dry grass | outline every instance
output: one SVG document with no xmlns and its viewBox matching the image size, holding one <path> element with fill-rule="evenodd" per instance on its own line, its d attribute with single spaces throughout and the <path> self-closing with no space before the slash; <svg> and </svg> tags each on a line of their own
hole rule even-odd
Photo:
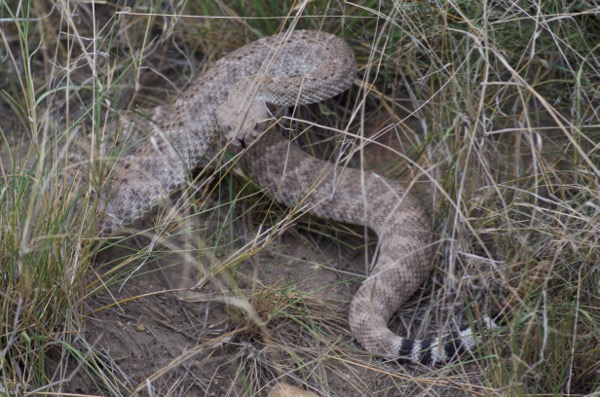
<svg viewBox="0 0 600 397">
<path fill-rule="evenodd" d="M 0 141 L 0 250 L 2 326 L 0 334 L 0 394 L 23 395 L 78 393 L 88 395 L 262 395 L 277 378 L 323 395 L 445 395 L 591 395 L 599 392 L 600 134 L 600 9 L 589 1 L 401 2 L 283 2 L 254 0 L 190 2 L 56 2 L 3 0 L 0 10 Z M 428 208 L 439 240 L 435 272 L 415 299 L 393 321 L 392 326 L 417 338 L 451 326 L 455 313 L 476 301 L 484 312 L 500 300 L 512 303 L 508 330 L 502 337 L 486 335 L 480 354 L 439 370 L 405 367 L 371 358 L 350 342 L 345 320 L 348 299 L 360 276 L 355 268 L 332 266 L 346 263 L 367 241 L 361 230 L 306 217 L 299 220 L 262 198 L 250 181 L 236 171 L 207 180 L 201 174 L 185 193 L 189 199 L 170 225 L 163 221 L 173 207 L 165 206 L 153 218 L 156 224 L 100 246 L 93 237 L 93 200 L 78 209 L 75 205 L 85 194 L 64 183 L 65 147 L 82 143 L 104 151 L 117 111 L 150 108 L 171 98 L 212 62 L 234 48 L 297 23 L 297 28 L 322 29 L 343 36 L 352 46 L 359 62 L 361 82 L 340 98 L 298 110 L 305 122 L 288 122 L 287 127 L 301 132 L 315 121 L 326 128 L 311 128 L 304 141 L 311 154 L 326 157 L 341 150 L 334 144 L 346 137 L 355 166 L 375 169 L 382 174 L 414 183 Z M 114 334 L 91 332 L 96 321 L 118 310 L 141 332 L 149 326 L 127 309 L 138 303 L 144 311 L 198 343 L 164 361 L 145 356 L 149 371 L 126 372 L 127 358 L 110 353 Z M 144 282 L 153 262 L 202 267 L 206 309 L 200 316 L 170 299 L 172 292 Z M 268 270 L 288 262 L 305 270 L 262 280 L 252 262 L 264 262 Z M 213 319 L 210 302 L 223 299 L 224 289 L 235 295 L 230 312 Z M 272 258 L 256 255 L 268 240 Z M 102 175 L 101 161 L 89 168 Z M 275 248 L 287 242 L 293 251 Z M 316 276 L 323 283 L 306 286 Z M 331 140 L 331 129 L 340 133 Z"/>
</svg>

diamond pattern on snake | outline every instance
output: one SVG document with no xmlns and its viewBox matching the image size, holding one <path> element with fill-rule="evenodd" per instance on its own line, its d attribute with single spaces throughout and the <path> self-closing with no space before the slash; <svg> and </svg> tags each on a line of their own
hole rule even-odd
<svg viewBox="0 0 600 397">
<path fill-rule="evenodd" d="M 352 300 L 349 315 L 349 326 L 354 337 L 363 348 L 375 355 L 433 365 L 449 362 L 459 351 L 470 350 L 478 340 L 471 325 L 438 338 L 416 341 L 394 334 L 388 327 L 388 320 L 415 292 L 432 271 L 432 232 L 430 223 L 420 202 L 398 183 L 371 172 L 348 168 L 334 172 L 333 164 L 310 157 L 274 130 L 260 134 L 270 115 L 266 104 L 289 106 L 318 102 L 346 91 L 356 78 L 357 68 L 353 51 L 344 40 L 326 32 L 298 30 L 264 38 L 244 46 L 221 59 L 191 85 L 168 107 L 158 108 L 153 115 L 153 123 L 132 123 L 133 128 L 151 128 L 151 134 L 129 153 L 118 159 L 98 197 L 99 220 L 98 229 L 106 236 L 141 218 L 169 194 L 183 185 L 187 172 L 213 156 L 222 139 L 229 140 L 245 148 L 243 164 L 249 174 L 276 200 L 288 206 L 302 205 L 314 215 L 340 222 L 367 226 L 378 235 L 378 259 Z M 477 325 L 493 329 L 499 327 L 488 317 L 483 317 Z"/>
</svg>

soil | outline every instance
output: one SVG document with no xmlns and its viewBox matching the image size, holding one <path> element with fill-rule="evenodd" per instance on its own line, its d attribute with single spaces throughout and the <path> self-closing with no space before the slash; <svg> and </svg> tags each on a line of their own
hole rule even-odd
<svg viewBox="0 0 600 397">
<path fill-rule="evenodd" d="M 84 339 L 93 344 L 103 371 L 111 372 L 114 380 L 109 384 L 100 377 L 80 367 L 67 386 L 70 392 L 93 395 L 111 390 L 122 394 L 171 396 L 264 396 L 279 381 L 310 388 L 319 395 L 357 396 L 374 395 L 404 395 L 410 389 L 415 396 L 426 391 L 416 390 L 406 378 L 413 369 L 371 358 L 354 342 L 349 332 L 346 318 L 350 301 L 359 284 L 368 259 L 360 229 L 347 228 L 304 217 L 296 227 L 289 228 L 261 251 L 194 291 L 203 297 L 198 303 L 180 300 L 180 288 L 192 288 L 199 275 L 195 266 L 177 254 L 151 256 L 159 259 L 137 261 L 123 267 L 121 275 L 108 277 L 120 263 L 126 263 L 131 254 L 148 246 L 150 241 L 137 240 L 102 253 L 98 258 L 97 274 L 89 281 L 116 280 L 85 301 L 85 314 L 82 326 Z M 232 229 L 238 232 L 233 240 L 239 249 L 258 233 L 258 227 L 242 218 Z M 381 145 L 368 145 L 366 157 L 374 167 L 378 161 L 388 162 L 389 154 L 381 153 Z M 252 309 L 240 302 L 223 303 L 226 296 L 234 296 L 251 305 Z M 385 144 L 398 150 L 400 145 L 384 135 Z M 175 240 L 172 244 L 182 249 L 187 243 Z M 217 224 L 205 225 L 207 230 L 217 230 Z M 461 395 L 454 387 L 450 395 Z M 208 263 L 205 259 L 201 265 L 206 270 Z"/>
<path fill-rule="evenodd" d="M 238 297 L 246 295 L 259 315 L 274 311 L 269 305 L 283 305 L 272 297 L 284 296 L 286 305 L 302 296 L 302 304 L 311 303 L 315 306 L 307 309 L 279 308 L 287 312 L 268 323 L 269 339 L 235 308 L 218 301 L 218 288 L 211 284 L 202 289 L 203 293 L 214 294 L 215 301 L 187 302 L 180 300 L 170 286 L 179 284 L 178 275 L 194 272 L 183 264 L 169 265 L 169 257 L 146 264 L 132 277 L 122 285 L 117 283 L 87 300 L 83 334 L 105 358 L 107 367 L 131 389 L 140 386 L 141 395 L 170 395 L 167 391 L 176 388 L 179 395 L 205 395 L 216 396 L 249 395 L 240 377 L 240 367 L 261 372 L 260 377 L 268 377 L 268 371 L 275 371 L 277 366 L 286 366 L 291 357 L 284 358 L 282 363 L 272 361 L 295 350 L 318 357 L 327 352 L 329 344 L 348 346 L 350 351 L 359 352 L 346 329 L 344 317 L 357 282 L 350 282 L 364 262 L 364 256 L 346 248 L 341 249 L 327 239 L 290 231 L 283 234 L 273 246 L 241 264 L 234 275 Z M 98 386 L 87 376 L 73 378 L 72 392 L 95 394 Z M 296 311 L 306 316 L 321 317 L 307 320 L 309 330 L 290 321 L 297 315 Z M 329 386 L 339 392 L 346 389 L 347 379 L 332 380 L 329 375 Z M 108 252 L 112 265 L 119 253 Z M 309 331 L 321 332 L 317 337 L 306 335 Z M 145 384 L 150 378 L 153 390 L 148 390 Z M 260 299 L 265 290 L 269 298 Z"/>
</svg>

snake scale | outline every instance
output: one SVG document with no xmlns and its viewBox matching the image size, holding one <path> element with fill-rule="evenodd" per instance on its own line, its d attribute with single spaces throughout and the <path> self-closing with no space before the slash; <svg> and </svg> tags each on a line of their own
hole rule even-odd
<svg viewBox="0 0 600 397">
<path fill-rule="evenodd" d="M 103 234 L 110 234 L 141 218 L 171 192 L 182 186 L 188 173 L 213 155 L 223 140 L 233 141 L 246 147 L 243 163 L 249 173 L 270 196 L 289 207 L 301 205 L 311 214 L 336 221 L 367 226 L 378 235 L 378 259 L 352 300 L 349 316 L 349 323 L 353 336 L 366 350 L 376 355 L 433 365 L 449 361 L 461 350 L 469 350 L 477 340 L 469 326 L 439 338 L 417 341 L 395 335 L 386 325 L 390 318 L 414 293 L 432 270 L 432 233 L 428 219 L 420 203 L 398 183 L 373 173 L 349 168 L 335 172 L 332 164 L 310 157 L 274 130 L 260 134 L 270 116 L 266 103 L 287 106 L 317 102 L 346 91 L 356 77 L 356 62 L 352 50 L 344 40 L 324 32 L 299 30 L 264 38 L 239 48 L 218 61 L 179 96 L 171 106 L 156 113 L 150 136 L 116 162 L 99 196 L 98 207 L 103 214 L 98 227 Z M 495 328 L 496 324 L 486 317 L 481 320 L 485 327 Z"/>
</svg>

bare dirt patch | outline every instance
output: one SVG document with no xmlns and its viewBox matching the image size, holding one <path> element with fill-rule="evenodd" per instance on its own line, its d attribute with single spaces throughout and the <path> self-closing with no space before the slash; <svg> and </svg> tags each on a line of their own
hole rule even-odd
<svg viewBox="0 0 600 397">
<path fill-rule="evenodd" d="M 85 309 L 87 313 L 83 325 L 85 340 L 95 341 L 95 348 L 107 361 L 106 366 L 131 389 L 138 389 L 143 394 L 167 395 L 175 389 L 186 395 L 248 395 L 249 391 L 279 377 L 303 380 L 303 374 L 313 371 L 306 363 L 306 354 L 312 355 L 316 366 L 323 369 L 330 366 L 323 357 L 331 348 L 356 354 L 358 350 L 348 333 L 346 322 L 347 308 L 353 292 L 359 283 L 355 275 L 364 264 L 363 252 L 340 247 L 329 239 L 291 229 L 270 247 L 239 266 L 231 276 L 235 279 L 235 296 L 246 296 L 258 315 L 264 320 L 270 315 L 274 316 L 263 330 L 250 321 L 242 310 L 219 301 L 223 296 L 213 284 L 201 289 L 203 294 L 214 294 L 215 301 L 188 303 L 178 299 L 176 290 L 182 274 L 190 274 L 189 264 L 170 265 L 168 257 L 147 263 L 123 284 L 116 283 L 86 300 Z M 343 376 L 338 364 L 327 370 L 325 376 L 332 389 L 349 392 L 347 376 Z M 93 394 L 99 391 L 93 377 L 81 376 L 72 382 L 72 391 Z M 113 266 L 119 254 L 115 248 L 104 255 Z M 150 378 L 153 390 L 149 390 L 144 383 Z M 293 354 L 303 358 L 295 364 Z M 257 379 L 246 378 L 254 372 Z"/>
</svg>

